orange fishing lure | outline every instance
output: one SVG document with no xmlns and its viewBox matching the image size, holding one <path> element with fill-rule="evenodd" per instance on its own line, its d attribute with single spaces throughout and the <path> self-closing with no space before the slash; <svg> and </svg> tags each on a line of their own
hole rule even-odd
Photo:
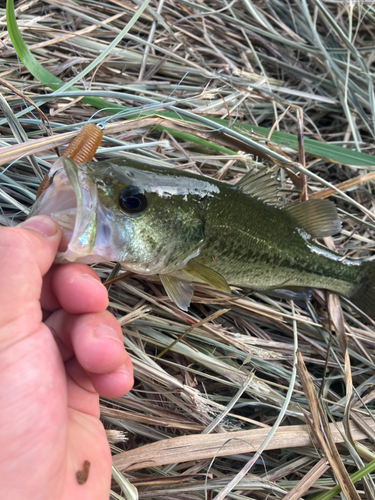
<svg viewBox="0 0 375 500">
<path fill-rule="evenodd" d="M 90 123 L 85 126 L 66 148 L 62 155 L 68 157 L 77 164 L 92 160 L 100 144 L 103 137 L 103 130 L 97 126 L 91 123 Z M 50 180 L 48 172 L 44 177 L 39 187 L 36 195 L 36 199 L 50 186 Z"/>
</svg>

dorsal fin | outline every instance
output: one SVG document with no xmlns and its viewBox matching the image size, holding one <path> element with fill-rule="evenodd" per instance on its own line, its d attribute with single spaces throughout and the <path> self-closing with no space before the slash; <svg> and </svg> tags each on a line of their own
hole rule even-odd
<svg viewBox="0 0 375 500">
<path fill-rule="evenodd" d="M 283 210 L 287 211 L 295 220 L 298 226 L 302 228 L 314 238 L 318 238 L 331 236 L 340 232 L 342 227 L 341 221 L 339 220 L 336 207 L 330 200 L 324 199 L 314 199 L 303 202 L 300 202 L 285 206 Z"/>
<path fill-rule="evenodd" d="M 278 196 L 277 175 L 274 170 L 267 167 L 263 167 L 258 170 L 252 169 L 239 180 L 236 184 L 236 186 L 246 193 L 270 204 L 278 204 Z"/>
<path fill-rule="evenodd" d="M 206 266 L 199 263 L 192 259 L 187 264 L 185 268 L 180 270 L 186 273 L 193 278 L 201 282 L 207 283 L 213 288 L 219 291 L 230 294 L 231 291 L 226 281 L 223 276 L 216 271 Z"/>
</svg>

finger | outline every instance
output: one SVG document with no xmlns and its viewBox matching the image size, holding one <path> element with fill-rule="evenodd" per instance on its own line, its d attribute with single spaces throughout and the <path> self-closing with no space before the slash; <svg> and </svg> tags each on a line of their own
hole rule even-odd
<svg viewBox="0 0 375 500">
<path fill-rule="evenodd" d="M 123 346 L 121 329 L 113 315 L 106 311 L 100 313 L 77 316 L 72 315 L 62 310 L 53 313 L 45 323 L 53 333 L 69 375 L 76 385 L 69 386 L 69 399 L 73 408 L 77 409 L 86 406 L 91 408 L 90 413 L 94 414 L 96 399 L 91 397 L 90 393 L 96 392 L 105 397 L 118 397 L 128 392 L 133 387 L 133 370 L 131 361 Z"/>
<path fill-rule="evenodd" d="M 99 397 L 92 383 L 89 375 L 78 362 L 76 358 L 71 358 L 65 365 L 67 376 L 67 385 L 68 407 L 84 413 L 87 413 L 99 418 L 100 414 L 99 405 Z"/>
<path fill-rule="evenodd" d="M 133 385 L 133 372 L 130 358 L 128 358 L 126 363 L 117 370 L 107 374 L 93 374 L 85 371 L 75 358 L 73 358 L 65 364 L 68 377 L 68 407 L 99 417 L 99 401 L 98 394 L 107 398 L 116 398 L 121 396 L 130 391 Z"/>
<path fill-rule="evenodd" d="M 95 389 L 102 397 L 111 398 L 117 398 L 129 392 L 132 388 L 134 384 L 133 369 L 130 358 L 128 356 L 125 363 L 115 371 L 107 374 L 90 374 L 91 381 Z"/>
<path fill-rule="evenodd" d="M 127 361 L 128 357 L 123 345 L 121 329 L 114 316 L 107 311 L 96 313 L 76 316 L 70 314 L 63 310 L 55 311 L 44 323 L 50 328 L 56 339 L 64 363 L 75 356 L 84 370 L 95 373 L 109 373 L 116 370 Z"/>
<path fill-rule="evenodd" d="M 43 216 L 38 216 L 28 220 L 19 227 L 11 228 L 6 227 L 0 228 L 0 273 L 2 284 L 0 288 L 0 328 L 18 319 L 18 328 L 6 330 L 8 337 L 12 334 L 12 341 L 18 340 L 21 336 L 25 336 L 32 331 L 41 320 L 41 314 L 39 301 L 42 283 L 42 277 L 49 269 L 54 259 L 61 237 L 60 227 L 50 218 Z"/>
<path fill-rule="evenodd" d="M 51 283 L 53 292 L 61 305 L 65 310 L 73 314 L 77 314 L 104 311 L 108 305 L 108 294 L 106 288 L 102 285 L 98 276 L 87 266 L 80 264 L 71 265 L 57 266 Z"/>
<path fill-rule="evenodd" d="M 82 314 L 102 311 L 106 309 L 108 305 L 108 293 L 106 288 L 101 284 L 100 279 L 96 274 L 89 266 L 82 264 L 68 264 L 61 266 L 62 265 L 53 266 L 47 274 L 44 280 L 41 298 L 41 303 L 43 310 L 52 311 L 62 308 L 73 314 Z"/>
<path fill-rule="evenodd" d="M 54 275 L 54 272 L 57 266 L 53 264 L 44 277 L 42 287 L 40 300 L 42 311 L 54 311 L 62 308 L 60 304 L 53 291 L 51 282 Z"/>
</svg>

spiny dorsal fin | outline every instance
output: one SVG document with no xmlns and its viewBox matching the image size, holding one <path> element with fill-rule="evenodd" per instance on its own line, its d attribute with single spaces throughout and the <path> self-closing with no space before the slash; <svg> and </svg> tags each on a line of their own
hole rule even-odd
<svg viewBox="0 0 375 500">
<path fill-rule="evenodd" d="M 270 204 L 278 204 L 278 195 L 277 176 L 274 170 L 267 167 L 263 167 L 256 171 L 253 169 L 243 176 L 236 184 L 243 192 L 262 200 Z"/>
<path fill-rule="evenodd" d="M 225 279 L 217 272 L 212 269 L 197 262 L 192 259 L 187 263 L 186 267 L 181 270 L 197 280 L 208 284 L 213 288 L 219 291 L 230 294 L 231 291 Z"/>
<path fill-rule="evenodd" d="M 167 294 L 171 301 L 175 303 L 181 310 L 187 311 L 190 304 L 194 289 L 192 283 L 167 274 L 160 274 L 159 276 Z"/>
<path fill-rule="evenodd" d="M 314 238 L 318 238 L 331 236 L 340 232 L 342 227 L 341 221 L 339 220 L 336 207 L 330 200 L 324 199 L 313 199 L 303 202 L 295 203 L 282 208 L 286 211 L 294 218 L 298 226 L 302 228 Z"/>
</svg>

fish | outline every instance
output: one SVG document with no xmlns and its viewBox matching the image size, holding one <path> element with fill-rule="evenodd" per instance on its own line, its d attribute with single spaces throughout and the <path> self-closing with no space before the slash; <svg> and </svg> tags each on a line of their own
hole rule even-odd
<svg viewBox="0 0 375 500">
<path fill-rule="evenodd" d="M 250 170 L 235 185 L 185 171 L 123 158 L 78 164 L 67 157 L 60 157 L 50 170 L 48 187 L 35 203 L 31 215 L 48 215 L 58 222 L 63 232 L 62 242 L 56 257 L 56 263 L 77 262 L 91 264 L 109 261 L 119 262 L 126 270 L 143 275 L 158 275 L 171 301 L 183 310 L 188 310 L 194 291 L 194 283 L 204 283 L 221 292 L 232 294 L 230 286 L 261 290 L 305 288 L 316 288 L 332 292 L 347 298 L 375 320 L 375 263 L 344 258 L 320 244 L 315 240 L 340 233 L 341 225 L 335 206 L 329 199 L 315 199 L 283 205 L 279 203 L 276 178 L 269 167 Z"/>
</svg>

